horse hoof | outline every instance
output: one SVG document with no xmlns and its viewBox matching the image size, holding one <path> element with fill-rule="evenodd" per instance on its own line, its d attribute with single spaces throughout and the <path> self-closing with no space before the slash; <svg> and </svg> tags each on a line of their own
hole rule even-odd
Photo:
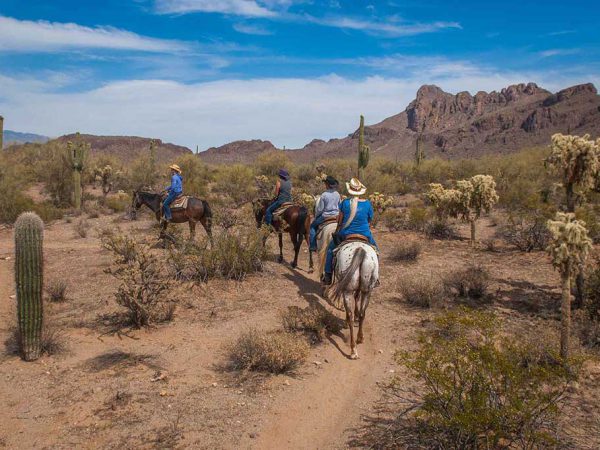
<svg viewBox="0 0 600 450">
<path fill-rule="evenodd" d="M 280 264 L 284 262 L 284 259 L 281 257 L 280 256 L 277 260 Z"/>
<path fill-rule="evenodd" d="M 362 344 L 364 340 L 362 337 L 358 337 L 357 340 L 357 344 Z"/>
<path fill-rule="evenodd" d="M 314 273 L 314 269 L 313 268 L 309 268 L 308 271 L 309 275 L 310 274 Z"/>
<path fill-rule="evenodd" d="M 291 266 L 293 269 L 297 268 L 297 264 L 292 263 Z"/>
<path fill-rule="evenodd" d="M 350 359 L 355 360 L 359 359 L 358 353 L 357 352 L 353 352 L 350 356 Z"/>
</svg>

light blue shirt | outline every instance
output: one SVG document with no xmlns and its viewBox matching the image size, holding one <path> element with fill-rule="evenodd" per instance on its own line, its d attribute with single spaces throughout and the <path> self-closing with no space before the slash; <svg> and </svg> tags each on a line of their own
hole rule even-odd
<svg viewBox="0 0 600 450">
<path fill-rule="evenodd" d="M 324 218 L 337 216 L 339 213 L 339 206 L 341 198 L 339 193 L 334 189 L 329 189 L 322 194 L 316 208 L 315 213 L 316 217 L 324 217 Z"/>
<path fill-rule="evenodd" d="M 166 189 L 168 192 L 172 192 L 176 194 L 179 194 L 183 192 L 182 183 L 182 176 L 176 173 L 172 176 L 171 181 L 171 186 Z"/>
</svg>

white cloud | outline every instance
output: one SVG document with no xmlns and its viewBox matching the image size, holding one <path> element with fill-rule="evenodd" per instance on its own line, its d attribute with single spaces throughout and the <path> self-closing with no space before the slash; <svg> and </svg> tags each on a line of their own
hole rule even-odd
<svg viewBox="0 0 600 450">
<path fill-rule="evenodd" d="M 237 23 L 233 25 L 235 31 L 245 34 L 256 35 L 260 35 L 265 36 L 274 34 L 273 32 L 267 28 L 257 24 L 243 23 Z"/>
<path fill-rule="evenodd" d="M 10 17 L 0 16 L 0 51 L 23 52 L 49 52 L 65 50 L 88 49 L 101 49 L 130 50 L 148 52 L 176 52 L 188 49 L 188 44 L 178 41 L 174 41 L 151 38 L 127 31 L 111 27 L 99 27 L 91 28 L 72 23 L 63 23 L 39 21 L 18 20 Z"/>
<path fill-rule="evenodd" d="M 545 58 L 557 56 L 561 56 L 572 55 L 577 54 L 581 52 L 581 50 L 576 48 L 571 48 L 573 49 L 551 49 L 539 52 L 539 56 Z"/>
<path fill-rule="evenodd" d="M 157 0 L 155 5 L 157 13 L 166 14 L 172 13 L 181 14 L 199 12 L 216 13 L 236 15 L 248 17 L 271 17 L 277 14 L 270 9 L 260 6 L 255 0 Z"/>
<path fill-rule="evenodd" d="M 387 22 L 365 19 L 359 19 L 343 16 L 322 18 L 309 15 L 305 15 L 300 18 L 309 22 L 323 26 L 382 34 L 394 37 L 399 36 L 404 36 L 435 32 L 450 28 L 461 29 L 460 23 L 455 22 L 445 22 L 417 23 L 411 24 L 407 23 Z"/>
<path fill-rule="evenodd" d="M 447 61 L 446 72 L 438 65 L 437 73 L 425 66 L 422 72 L 410 74 L 405 78 L 376 76 L 355 80 L 332 75 L 314 79 L 281 78 L 219 81 L 188 84 L 174 81 L 136 80 L 117 82 L 89 91 L 67 93 L 54 91 L 51 82 L 0 77 L 0 84 L 5 87 L 0 98 L 0 114 L 4 115 L 7 128 L 54 136 L 75 131 L 97 134 L 120 135 L 136 135 L 159 138 L 193 148 L 197 145 L 202 149 L 240 139 L 267 138 L 279 146 L 300 147 L 314 138 L 342 137 L 355 130 L 358 113 L 364 114 L 368 123 L 374 123 L 404 110 L 422 84 L 435 83 L 447 91 L 455 93 L 467 89 L 471 92 L 497 90 L 514 83 L 533 81 L 548 89 L 556 90 L 581 82 L 600 82 L 599 77 L 572 74 L 567 78 L 559 73 L 546 72 L 532 73 L 495 72 L 471 68 L 461 73 L 462 65 Z"/>
</svg>

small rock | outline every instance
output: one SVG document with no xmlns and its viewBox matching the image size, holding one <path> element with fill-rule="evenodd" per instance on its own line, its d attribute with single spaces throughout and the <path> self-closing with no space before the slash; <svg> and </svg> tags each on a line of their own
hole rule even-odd
<svg viewBox="0 0 600 450">
<path fill-rule="evenodd" d="M 286 379 L 283 384 L 287 386 L 290 386 L 291 385 L 290 381 Z"/>
<path fill-rule="evenodd" d="M 8 298 L 13 299 L 17 298 L 16 297 L 16 295 L 12 295 Z"/>
<path fill-rule="evenodd" d="M 314 361 L 313 363 L 317 366 L 323 365 L 322 364 L 322 362 L 318 361 Z"/>
<path fill-rule="evenodd" d="M 160 392 L 160 396 L 163 397 L 167 395 L 167 392 L 163 390 L 163 391 Z"/>
<path fill-rule="evenodd" d="M 251 439 L 254 439 L 258 437 L 258 434 L 256 433 L 250 433 L 249 436 Z"/>
<path fill-rule="evenodd" d="M 389 372 L 390 373 L 395 373 L 395 370 L 394 369 L 390 369 Z"/>
<path fill-rule="evenodd" d="M 212 387 L 217 387 L 218 385 L 218 383 L 214 382 L 212 383 Z"/>
<path fill-rule="evenodd" d="M 383 350 L 381 349 L 379 349 L 378 352 L 379 354 L 383 354 Z"/>
</svg>

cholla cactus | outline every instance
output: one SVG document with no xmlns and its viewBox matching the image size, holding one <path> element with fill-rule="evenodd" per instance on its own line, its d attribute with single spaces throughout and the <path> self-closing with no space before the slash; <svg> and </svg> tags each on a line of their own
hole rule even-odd
<svg viewBox="0 0 600 450">
<path fill-rule="evenodd" d="M 83 172 L 85 164 L 90 148 L 90 144 L 81 141 L 79 137 L 79 133 L 76 133 L 76 142 L 69 141 L 67 144 L 67 156 L 72 167 L 73 171 L 74 193 L 74 205 L 77 210 L 81 210 L 81 200 L 82 192 L 81 173 Z"/>
<path fill-rule="evenodd" d="M 388 207 L 392 205 L 393 201 L 393 197 L 377 192 L 375 192 L 368 197 L 374 209 L 377 213 L 382 214 Z"/>
<path fill-rule="evenodd" d="M 272 184 L 269 179 L 266 175 L 259 175 L 255 177 L 255 183 L 257 187 L 258 193 L 260 197 L 270 197 L 272 189 Z"/>
<path fill-rule="evenodd" d="M 468 180 L 461 180 L 456 183 L 456 189 L 446 189 L 440 184 L 435 183 L 430 185 L 430 189 L 426 196 L 431 201 L 435 208 L 439 219 L 443 220 L 449 217 L 458 217 L 470 223 L 471 227 L 471 245 L 474 245 L 476 236 L 476 222 L 480 217 L 483 212 L 489 212 L 499 199 L 495 189 L 496 185 L 492 176 L 486 175 L 476 175 Z"/>
<path fill-rule="evenodd" d="M 364 144 L 364 116 L 361 115 L 360 118 L 359 135 L 358 158 L 358 178 L 362 180 L 362 171 L 368 166 L 370 155 L 370 150 L 368 145 Z"/>
<path fill-rule="evenodd" d="M 599 155 L 600 147 L 600 141 L 593 142 L 587 134 L 582 137 L 569 135 L 554 134 L 551 139 L 551 154 L 545 161 L 546 165 L 552 169 L 560 173 L 563 185 L 566 191 L 567 211 L 574 212 L 575 206 L 575 189 L 576 187 L 582 190 L 588 190 L 593 187 L 600 167 Z"/>
<path fill-rule="evenodd" d="M 573 213 L 557 213 L 555 220 L 548 220 L 547 226 L 551 234 L 550 245 L 547 249 L 552 259 L 552 264 L 561 273 L 562 287 L 561 330 L 561 355 L 564 359 L 568 359 L 569 347 L 571 302 L 571 282 L 572 276 L 580 272 L 592 246 L 592 242 L 588 235 L 588 232 L 583 221 L 575 220 Z"/>
<path fill-rule="evenodd" d="M 101 185 L 103 195 L 106 197 L 113 187 L 113 179 L 115 175 L 119 175 L 119 172 L 113 170 L 112 166 L 107 165 L 102 168 L 96 168 L 94 171 L 95 176 L 95 180 Z"/>
<path fill-rule="evenodd" d="M 293 199 L 294 203 L 298 204 L 307 208 L 309 212 L 313 212 L 315 208 L 316 204 L 316 200 L 314 196 L 308 193 L 301 191 L 295 191 L 293 195 Z"/>
</svg>

